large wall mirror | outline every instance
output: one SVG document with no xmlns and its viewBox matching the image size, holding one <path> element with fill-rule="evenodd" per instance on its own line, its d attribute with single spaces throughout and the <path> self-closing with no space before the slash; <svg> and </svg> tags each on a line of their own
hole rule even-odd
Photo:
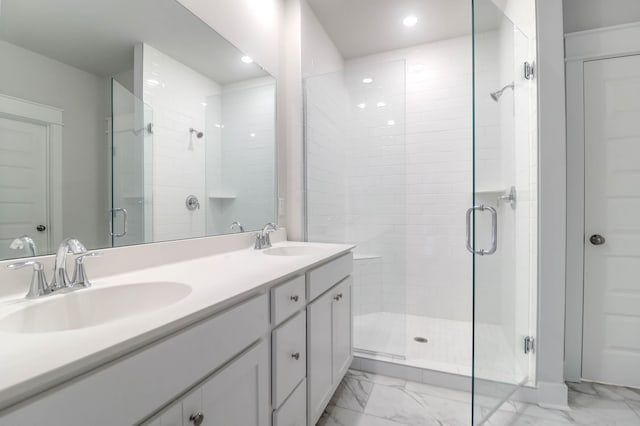
<svg viewBox="0 0 640 426">
<path fill-rule="evenodd" d="M 175 0 L 1 0 L 0 15 L 0 259 L 52 253 L 63 237 L 75 236 L 89 248 L 102 248 L 255 230 L 276 218 L 275 79 Z"/>
</svg>

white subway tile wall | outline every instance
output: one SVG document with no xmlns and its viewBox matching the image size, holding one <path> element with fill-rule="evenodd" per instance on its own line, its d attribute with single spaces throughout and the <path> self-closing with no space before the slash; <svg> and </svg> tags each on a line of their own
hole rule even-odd
<svg viewBox="0 0 640 426">
<path fill-rule="evenodd" d="M 204 132 L 207 98 L 220 93 L 221 89 L 217 83 L 150 46 L 145 44 L 143 58 L 143 101 L 153 109 L 154 126 L 153 147 L 153 240 L 158 241 L 201 236 L 205 235 L 205 208 L 189 211 L 184 203 L 189 195 L 196 195 L 202 207 L 205 200 L 205 137 L 199 138 L 188 130 L 192 128 Z"/>
<path fill-rule="evenodd" d="M 275 169 L 275 83 L 272 77 L 265 77 L 239 83 L 225 85 L 220 96 L 220 136 L 219 165 L 207 164 L 207 170 L 220 168 L 220 180 L 207 188 L 209 208 L 211 209 L 209 234 L 229 233 L 229 224 L 239 220 L 248 231 L 262 228 L 266 222 L 275 220 L 275 188 L 276 184 Z"/>
<path fill-rule="evenodd" d="M 152 239 L 156 241 L 231 233 L 230 224 L 239 220 L 247 230 L 256 230 L 275 218 L 275 85 L 273 77 L 259 78 L 223 86 L 148 45 L 144 45 L 143 74 L 144 102 L 151 110 L 154 125 L 152 154 L 153 176 L 151 180 L 153 222 Z M 200 203 L 200 209 L 188 210 L 184 202 L 189 195 L 195 195 Z M 202 138 L 197 137 L 197 132 L 203 132 Z"/>
<path fill-rule="evenodd" d="M 346 61 L 345 71 L 306 79 L 307 207 L 308 240 L 346 242 L 357 243 L 354 272 L 354 308 L 356 315 L 387 312 L 469 322 L 472 318 L 472 255 L 465 250 L 465 211 L 471 206 L 473 177 L 473 94 L 471 37 L 463 37 Z M 477 261 L 479 320 L 484 323 L 501 325 L 510 346 L 516 351 L 528 323 L 516 310 L 527 305 L 535 279 L 536 146 L 531 96 L 534 92 L 518 71 L 528 53 L 527 42 L 506 23 L 500 30 L 476 35 L 475 187 L 479 193 L 475 201 L 499 208 L 499 252 Z M 477 246 L 489 245 L 490 222 L 479 214 Z M 497 197 L 516 185 L 519 206 L 515 211 L 506 203 L 498 204 Z M 508 90 L 498 104 L 488 94 L 516 80 L 516 95 Z M 364 77 L 372 78 L 374 82 L 363 84 Z M 393 353 L 404 352 L 396 344 Z"/>
</svg>

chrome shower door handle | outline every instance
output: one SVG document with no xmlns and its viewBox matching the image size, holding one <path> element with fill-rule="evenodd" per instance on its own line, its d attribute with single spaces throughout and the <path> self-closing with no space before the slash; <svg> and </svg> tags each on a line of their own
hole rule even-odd
<svg viewBox="0 0 640 426">
<path fill-rule="evenodd" d="M 109 221 L 109 230 L 110 236 L 115 237 L 123 237 L 127 235 L 128 229 L 128 211 L 124 208 L 110 208 L 111 217 Z M 117 212 L 122 212 L 123 216 L 124 224 L 124 228 L 122 233 L 114 233 L 113 228 L 114 228 L 113 224 Z"/>
<path fill-rule="evenodd" d="M 480 205 L 468 209 L 466 213 L 466 246 L 468 251 L 474 254 L 477 254 L 482 256 L 494 254 L 497 250 L 497 213 L 496 209 L 490 206 Z M 491 214 L 492 220 L 491 230 L 492 234 L 491 242 L 491 246 L 489 250 L 481 249 L 473 249 L 471 241 L 471 217 L 475 210 L 482 211 L 488 210 Z"/>
</svg>

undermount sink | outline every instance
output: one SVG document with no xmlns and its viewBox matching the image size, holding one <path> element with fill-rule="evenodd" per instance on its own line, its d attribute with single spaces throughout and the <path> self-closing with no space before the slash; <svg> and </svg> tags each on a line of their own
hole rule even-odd
<svg viewBox="0 0 640 426">
<path fill-rule="evenodd" d="M 43 333 L 79 329 L 95 326 L 116 320 L 163 308 L 179 301 L 191 293 L 191 287 L 185 284 L 170 282 L 148 282 L 93 289 L 78 290 L 37 302 L 0 319 L 0 331 L 15 333 Z"/>
<path fill-rule="evenodd" d="M 263 253 L 268 255 L 281 256 L 307 256 L 316 255 L 322 253 L 322 249 L 314 247 L 296 246 L 291 246 L 287 247 L 275 247 L 264 250 Z"/>
</svg>

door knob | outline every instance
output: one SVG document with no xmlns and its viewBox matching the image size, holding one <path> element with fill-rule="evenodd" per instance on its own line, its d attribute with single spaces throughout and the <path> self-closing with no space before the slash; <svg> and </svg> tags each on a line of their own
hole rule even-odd
<svg viewBox="0 0 640 426">
<path fill-rule="evenodd" d="M 44 232 L 46 230 L 46 226 L 41 224 L 39 225 L 37 225 L 36 230 L 39 232 Z"/>
<path fill-rule="evenodd" d="M 589 239 L 592 245 L 603 245 L 605 242 L 606 241 L 604 237 L 598 234 L 593 234 Z"/>
<path fill-rule="evenodd" d="M 199 426 L 203 423 L 204 417 L 205 416 L 201 413 L 195 413 L 190 416 L 189 419 L 195 426 Z"/>
</svg>

